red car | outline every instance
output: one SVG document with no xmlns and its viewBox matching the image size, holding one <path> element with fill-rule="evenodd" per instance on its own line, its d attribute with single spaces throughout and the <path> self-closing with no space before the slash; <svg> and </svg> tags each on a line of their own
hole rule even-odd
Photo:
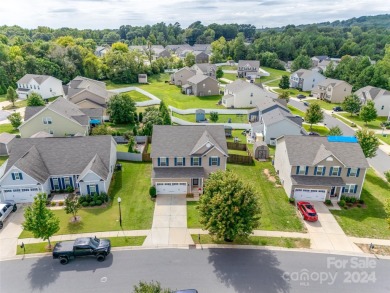
<svg viewBox="0 0 390 293">
<path fill-rule="evenodd" d="M 300 212 L 302 215 L 303 219 L 309 221 L 314 222 L 318 220 L 318 216 L 315 209 L 313 205 L 308 202 L 301 201 L 297 203 L 297 207 Z"/>
</svg>

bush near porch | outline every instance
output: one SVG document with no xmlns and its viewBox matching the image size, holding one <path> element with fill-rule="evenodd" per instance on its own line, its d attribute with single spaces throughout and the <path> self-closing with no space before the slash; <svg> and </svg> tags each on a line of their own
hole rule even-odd
<svg viewBox="0 0 390 293">
<path fill-rule="evenodd" d="M 66 214 L 64 210 L 53 210 L 53 212 L 60 220 L 60 230 L 54 235 L 86 233 L 91 232 L 114 231 L 122 230 L 119 224 L 119 210 L 117 198 L 121 196 L 122 226 L 123 230 L 129 230 L 150 229 L 152 223 L 154 207 L 154 202 L 150 200 L 148 192 L 150 184 L 151 168 L 151 163 L 121 161 L 122 166 L 122 170 L 115 173 L 114 178 L 111 184 L 109 194 L 113 201 L 105 208 L 93 207 L 81 209 L 78 214 L 83 219 L 77 223 L 70 223 L 71 215 Z M 31 233 L 27 231 L 23 231 L 19 238 L 28 238 L 33 237 Z"/>
</svg>

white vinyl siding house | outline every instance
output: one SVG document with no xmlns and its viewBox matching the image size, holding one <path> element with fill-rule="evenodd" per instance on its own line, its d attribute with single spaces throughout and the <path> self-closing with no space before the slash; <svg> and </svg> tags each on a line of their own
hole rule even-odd
<svg viewBox="0 0 390 293">
<path fill-rule="evenodd" d="M 20 99 L 27 99 L 30 94 L 34 92 L 42 96 L 43 99 L 48 99 L 52 97 L 65 96 L 62 85 L 62 81 L 58 79 L 51 76 L 41 75 L 27 74 L 23 77 L 17 81 L 17 89 L 16 91 Z"/>
</svg>

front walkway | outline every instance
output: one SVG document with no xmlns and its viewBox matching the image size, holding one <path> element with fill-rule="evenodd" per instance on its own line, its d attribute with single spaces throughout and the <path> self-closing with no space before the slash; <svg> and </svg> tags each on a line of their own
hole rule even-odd
<svg viewBox="0 0 390 293">
<path fill-rule="evenodd" d="M 187 246 L 194 243 L 187 228 L 187 216 L 186 195 L 158 195 L 156 199 L 152 228 L 149 233 L 143 245 L 147 247 L 172 246 Z"/>
</svg>

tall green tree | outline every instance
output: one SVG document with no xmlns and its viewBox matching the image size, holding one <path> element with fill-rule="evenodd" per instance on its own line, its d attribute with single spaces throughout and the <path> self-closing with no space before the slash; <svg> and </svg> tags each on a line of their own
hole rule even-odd
<svg viewBox="0 0 390 293">
<path fill-rule="evenodd" d="M 162 101 L 160 102 L 159 111 L 160 112 L 159 115 L 161 116 L 164 125 L 171 125 L 172 123 L 169 110 L 164 101 Z"/>
<path fill-rule="evenodd" d="M 289 77 L 287 75 L 283 75 L 279 83 L 279 87 L 282 89 L 288 89 L 290 85 L 289 81 Z"/>
<path fill-rule="evenodd" d="M 199 206 L 200 222 L 205 230 L 219 239 L 223 239 L 226 241 L 233 241 L 238 237 L 248 237 L 259 224 L 260 214 L 260 207 L 258 203 L 257 195 L 253 187 L 243 182 L 237 175 L 230 171 L 218 171 L 211 174 L 205 183 L 204 193 L 200 199 Z"/>
<path fill-rule="evenodd" d="M 310 123 L 310 132 L 312 129 L 312 125 L 320 122 L 323 121 L 324 117 L 323 111 L 322 110 L 319 104 L 315 102 L 315 103 L 310 104 L 307 110 L 306 109 L 305 121 L 309 123 Z"/>
<path fill-rule="evenodd" d="M 13 107 L 15 107 L 15 103 L 18 98 L 18 96 L 15 90 L 10 86 L 9 86 L 7 90 L 6 98 L 7 100 L 8 101 L 12 103 Z"/>
<path fill-rule="evenodd" d="M 22 118 L 20 114 L 21 113 L 16 112 L 14 113 L 9 115 L 7 118 L 10 122 L 13 128 L 16 129 L 22 124 Z"/>
<path fill-rule="evenodd" d="M 376 152 L 380 144 L 380 143 L 374 131 L 363 128 L 363 129 L 356 131 L 356 136 L 361 147 L 366 158 L 371 158 L 375 156 L 376 156 Z"/>
<path fill-rule="evenodd" d="M 44 106 L 45 104 L 45 102 L 40 94 L 34 92 L 30 94 L 27 99 L 27 106 Z"/>
<path fill-rule="evenodd" d="M 38 193 L 34 199 L 34 201 L 31 206 L 28 206 L 25 208 L 24 215 L 25 220 L 22 224 L 23 228 L 27 231 L 31 232 L 35 238 L 40 238 L 44 240 L 48 240 L 49 247 L 51 247 L 50 237 L 59 231 L 60 227 L 60 221 L 58 217 L 50 210 L 46 206 L 47 197 L 45 193 Z"/>
<path fill-rule="evenodd" d="M 190 67 L 194 65 L 195 63 L 195 55 L 191 52 L 189 52 L 185 57 L 184 62 L 187 67 Z"/>
<path fill-rule="evenodd" d="M 375 105 L 373 101 L 368 101 L 367 104 L 361 107 L 359 117 L 364 121 L 366 125 L 370 122 L 376 119 L 377 117 L 377 111 L 375 107 Z"/>
<path fill-rule="evenodd" d="M 142 134 L 147 136 L 151 136 L 153 131 L 153 125 L 163 125 L 163 120 L 158 109 L 154 107 L 147 107 L 143 115 L 143 125 L 141 131 Z"/>
<path fill-rule="evenodd" d="M 224 73 L 221 67 L 218 67 L 216 72 L 216 76 L 218 79 L 223 77 Z"/>
<path fill-rule="evenodd" d="M 351 117 L 354 114 L 359 112 L 361 107 L 361 101 L 357 95 L 353 94 L 352 95 L 345 97 L 344 102 L 343 100 L 342 106 L 343 110 L 349 113 L 350 113 Z"/>
<path fill-rule="evenodd" d="M 135 102 L 133 101 L 128 93 L 122 93 L 114 96 L 108 101 L 107 111 L 110 116 L 111 121 L 116 124 L 126 124 L 124 123 L 135 124 L 136 122 L 136 115 L 137 117 Z"/>
<path fill-rule="evenodd" d="M 292 62 L 291 69 L 293 72 L 298 70 L 301 69 L 310 69 L 312 66 L 312 62 L 309 56 L 305 55 L 300 55 Z"/>
</svg>

